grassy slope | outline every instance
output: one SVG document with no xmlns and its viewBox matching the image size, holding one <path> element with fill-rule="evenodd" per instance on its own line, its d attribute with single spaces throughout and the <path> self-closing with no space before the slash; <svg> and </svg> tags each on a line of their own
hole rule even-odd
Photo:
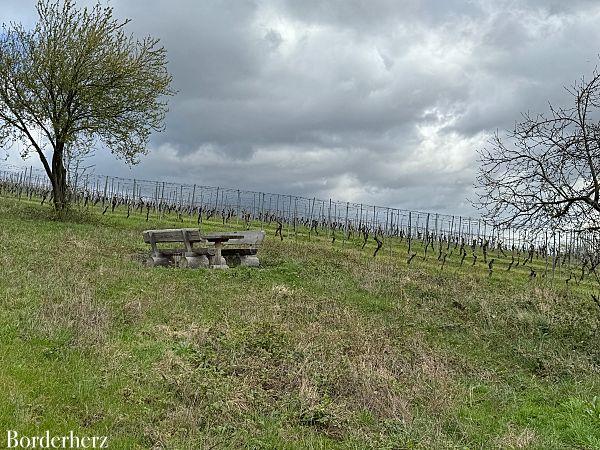
<svg viewBox="0 0 600 450">
<path fill-rule="evenodd" d="M 600 313 L 581 286 L 568 289 L 562 281 L 528 280 L 527 272 L 496 270 L 491 278 L 482 262 L 474 268 L 450 263 L 441 271 L 435 257 L 406 264 L 406 249 L 383 250 L 375 260 L 358 245 L 314 239 L 274 239 L 272 230 L 261 252 L 261 269 L 238 268 L 227 271 L 145 268 L 131 256 L 146 251 L 139 232 L 145 228 L 173 226 L 177 223 L 81 213 L 67 222 L 52 221 L 48 210 L 30 203 L 0 198 L 0 429 L 14 429 L 25 435 L 48 429 L 57 435 L 75 429 L 82 435 L 108 435 L 112 448 L 366 448 L 600 448 L 600 404 L 592 400 L 600 391 Z"/>
</svg>

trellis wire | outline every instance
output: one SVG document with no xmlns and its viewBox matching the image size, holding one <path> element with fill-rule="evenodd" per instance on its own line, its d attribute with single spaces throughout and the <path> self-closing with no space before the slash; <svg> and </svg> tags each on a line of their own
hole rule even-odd
<svg viewBox="0 0 600 450">
<path fill-rule="evenodd" d="M 280 194 L 211 186 L 108 176 L 82 172 L 69 174 L 72 201 L 77 204 L 101 204 L 103 208 L 128 205 L 128 211 L 144 209 L 150 217 L 160 218 L 167 212 L 175 211 L 180 215 L 196 215 L 200 225 L 206 215 L 234 221 L 260 222 L 261 228 L 265 222 L 280 222 L 289 235 L 297 236 L 300 227 L 305 227 L 309 238 L 316 233 L 342 234 L 344 243 L 351 235 L 362 234 L 389 238 L 398 237 L 406 239 L 410 254 L 415 239 L 425 243 L 425 251 L 436 242 L 444 242 L 449 250 L 451 243 L 465 245 L 473 248 L 485 246 L 489 249 L 526 251 L 533 249 L 551 259 L 554 270 L 559 255 L 567 255 L 568 260 L 580 253 L 582 245 L 579 235 L 573 232 L 558 232 L 550 230 L 552 238 L 548 239 L 541 233 L 528 230 L 495 227 L 478 218 L 418 211 L 328 199 L 309 198 L 287 194 Z M 44 171 L 31 167 L 25 168 L 6 164 L 0 166 L 0 182 L 5 190 L 10 188 L 21 196 L 50 195 L 51 185 Z"/>
</svg>

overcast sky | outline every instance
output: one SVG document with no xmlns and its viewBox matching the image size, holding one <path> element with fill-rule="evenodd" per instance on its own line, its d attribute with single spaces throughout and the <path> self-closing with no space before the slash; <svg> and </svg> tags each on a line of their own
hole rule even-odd
<svg viewBox="0 0 600 450">
<path fill-rule="evenodd" d="M 171 99 L 165 132 L 152 136 L 149 155 L 137 166 L 129 168 L 106 152 L 99 152 L 94 160 L 97 173 L 189 182 L 312 196 L 431 211 L 472 214 L 467 198 L 471 196 L 477 166 L 476 151 L 494 130 L 511 128 L 523 111 L 544 111 L 548 101 L 558 104 L 570 101 L 563 88 L 594 69 L 600 50 L 600 2 L 580 0 L 485 1 L 473 0 L 304 0 L 300 1 L 112 0 L 117 17 L 134 19 L 128 28 L 135 34 L 159 37 L 167 50 L 177 95 Z M 34 0 L 0 0 L 2 21 L 34 22 Z"/>
</svg>

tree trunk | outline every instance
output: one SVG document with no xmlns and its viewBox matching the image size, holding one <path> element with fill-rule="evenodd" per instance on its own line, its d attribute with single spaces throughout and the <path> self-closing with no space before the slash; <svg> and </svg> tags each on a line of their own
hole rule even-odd
<svg viewBox="0 0 600 450">
<path fill-rule="evenodd" d="M 62 142 L 58 142 L 54 149 L 52 161 L 52 175 L 51 179 L 53 190 L 53 196 L 54 206 L 56 211 L 62 211 L 66 209 L 68 204 L 67 173 L 63 161 L 64 148 L 65 144 Z"/>
</svg>

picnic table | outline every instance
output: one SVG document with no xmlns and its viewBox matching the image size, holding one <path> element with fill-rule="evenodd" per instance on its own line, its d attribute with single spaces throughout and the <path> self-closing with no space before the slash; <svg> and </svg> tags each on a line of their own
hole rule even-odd
<svg viewBox="0 0 600 450">
<path fill-rule="evenodd" d="M 143 232 L 144 241 L 152 247 L 152 253 L 146 262 L 150 266 L 161 266 L 176 265 L 190 268 L 207 267 L 225 269 L 231 266 L 241 265 L 246 266 L 259 266 L 259 260 L 256 255 L 265 235 L 265 231 L 251 231 L 217 232 L 202 234 L 198 229 L 188 228 L 177 229 L 147 230 Z M 184 248 L 158 248 L 158 243 L 167 243 L 184 244 Z"/>
<path fill-rule="evenodd" d="M 213 233 L 203 236 L 206 241 L 213 243 L 214 253 L 213 259 L 212 263 L 211 268 L 228 268 L 227 262 L 222 256 L 222 251 L 224 243 L 230 240 L 239 239 L 241 236 L 234 234 Z"/>
</svg>

